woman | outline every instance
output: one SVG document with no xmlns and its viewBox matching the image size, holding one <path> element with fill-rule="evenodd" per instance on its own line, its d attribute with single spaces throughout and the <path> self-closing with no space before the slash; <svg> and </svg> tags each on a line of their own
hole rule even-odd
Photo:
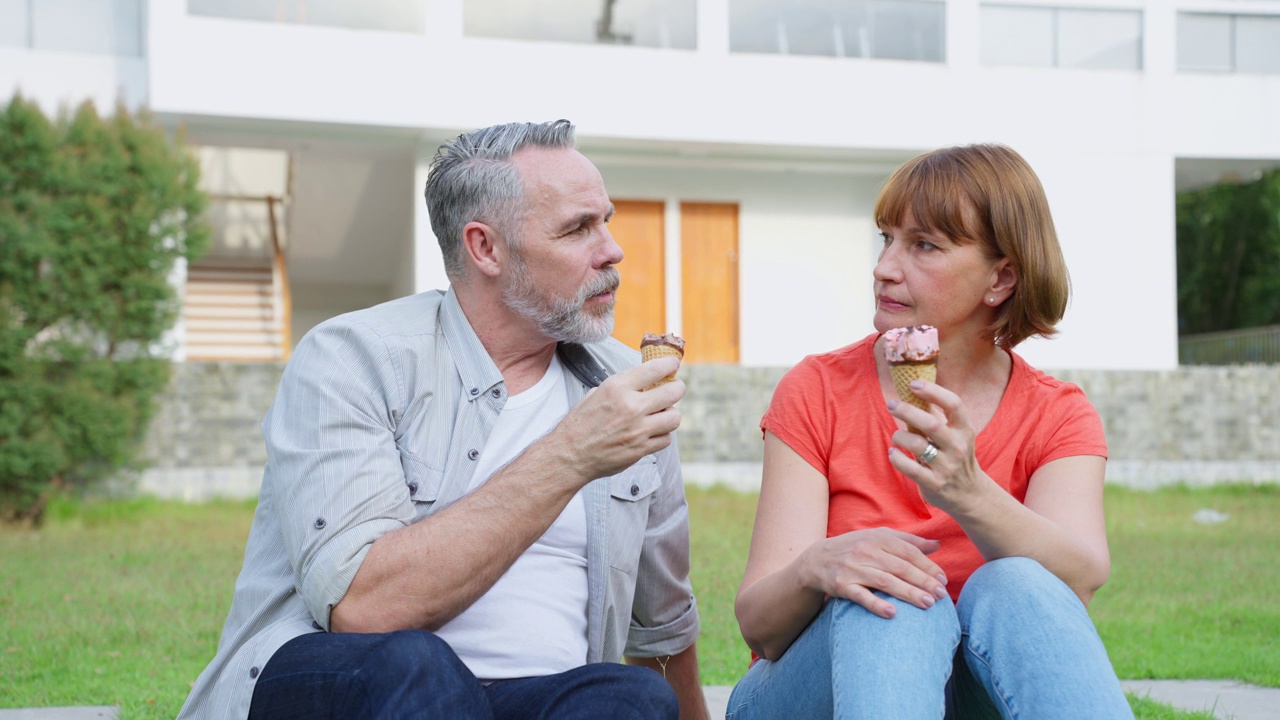
<svg viewBox="0 0 1280 720">
<path fill-rule="evenodd" d="M 1131 718 L 1132 714 L 1085 607 L 1110 572 L 1102 500 L 1106 447 L 1100 419 L 1080 389 L 1034 370 L 1011 349 L 1029 336 L 1051 336 L 1065 309 L 1070 286 L 1043 188 L 1021 156 L 1004 146 L 979 145 L 938 150 L 912 160 L 892 174 L 876 203 L 875 218 L 885 240 L 874 274 L 876 333 L 846 348 L 806 358 L 782 378 L 761 424 L 765 435 L 764 474 L 750 555 L 735 607 L 742 633 L 757 659 L 733 691 L 727 709 L 729 718 L 940 718 L 944 717 Z M 912 391 L 933 406 L 929 412 L 897 400 L 880 335 L 893 327 L 934 325 L 941 341 L 936 384 L 913 380 Z"/>
</svg>

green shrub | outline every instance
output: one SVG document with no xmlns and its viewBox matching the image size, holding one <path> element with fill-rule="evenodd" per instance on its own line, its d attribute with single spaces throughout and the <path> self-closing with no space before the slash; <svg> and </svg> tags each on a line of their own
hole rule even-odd
<svg viewBox="0 0 1280 720">
<path fill-rule="evenodd" d="M 209 233 L 202 220 L 205 198 L 198 188 L 198 163 L 142 114 L 132 115 L 124 106 L 102 119 L 90 103 L 50 121 L 34 103 L 18 96 L 0 113 L 0 518 L 38 521 L 46 501 L 59 488 L 88 484 L 128 464 L 152 413 L 152 400 L 168 383 L 167 351 L 160 342 L 177 317 L 176 295 L 167 279 L 177 258 L 195 259 L 206 247 Z"/>
</svg>

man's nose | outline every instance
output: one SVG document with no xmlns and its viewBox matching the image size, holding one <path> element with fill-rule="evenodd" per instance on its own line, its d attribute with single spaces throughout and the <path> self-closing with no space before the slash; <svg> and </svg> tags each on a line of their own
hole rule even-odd
<svg viewBox="0 0 1280 720">
<path fill-rule="evenodd" d="M 607 225 L 604 225 L 601 232 L 603 245 L 600 257 L 602 266 L 611 265 L 615 265 L 621 262 L 624 257 L 624 252 L 620 245 L 616 242 L 609 230 Z"/>
</svg>

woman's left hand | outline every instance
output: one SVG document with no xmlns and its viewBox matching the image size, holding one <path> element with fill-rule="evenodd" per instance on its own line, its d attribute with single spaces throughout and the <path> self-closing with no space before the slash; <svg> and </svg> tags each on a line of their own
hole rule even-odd
<svg viewBox="0 0 1280 720">
<path fill-rule="evenodd" d="M 924 432 L 927 438 L 900 428 L 892 437 L 895 447 L 889 449 L 889 459 L 892 465 L 918 485 L 924 498 L 929 504 L 950 512 L 979 489 L 985 476 L 977 463 L 974 451 L 975 435 L 960 398 L 954 393 L 934 383 L 918 380 L 910 382 L 913 393 L 936 406 L 930 413 L 905 402 L 891 401 L 888 406 L 890 414 L 907 424 Z"/>
</svg>

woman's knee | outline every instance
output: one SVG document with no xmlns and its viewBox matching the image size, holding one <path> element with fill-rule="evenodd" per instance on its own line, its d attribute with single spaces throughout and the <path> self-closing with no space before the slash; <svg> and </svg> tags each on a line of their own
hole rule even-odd
<svg viewBox="0 0 1280 720">
<path fill-rule="evenodd" d="M 1008 557 L 987 562 L 976 570 L 967 581 L 956 606 L 962 623 L 968 628 L 971 619 L 986 612 L 1007 613 L 1013 605 L 1024 606 L 1028 609 L 1039 608 L 1045 611 L 1062 604 L 1079 605 L 1079 600 L 1069 587 L 1036 560 L 1024 557 Z"/>
</svg>

